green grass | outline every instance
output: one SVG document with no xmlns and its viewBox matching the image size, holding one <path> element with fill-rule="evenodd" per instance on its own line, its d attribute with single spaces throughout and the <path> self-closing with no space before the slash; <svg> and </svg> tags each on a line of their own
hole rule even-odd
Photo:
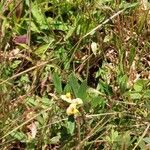
<svg viewBox="0 0 150 150">
<path fill-rule="evenodd" d="M 59 149 L 66 150 L 70 149 L 107 150 L 134 150 L 139 149 L 143 150 L 150 149 L 150 138 L 149 136 L 150 126 L 150 43 L 149 37 L 150 27 L 149 2 L 143 1 L 121 1 L 105 0 L 100 1 L 96 0 L 62 0 L 64 1 L 54 0 L 50 1 L 46 0 L 25 0 L 23 1 L 2 1 L 0 4 L 0 149 L 5 150 L 21 149 L 32 150 L 44 150 Z M 73 115 L 67 115 L 68 113 Z"/>
</svg>

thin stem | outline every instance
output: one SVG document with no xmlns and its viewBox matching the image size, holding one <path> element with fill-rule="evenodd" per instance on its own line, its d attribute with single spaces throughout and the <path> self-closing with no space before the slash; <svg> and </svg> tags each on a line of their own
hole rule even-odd
<svg viewBox="0 0 150 150">
<path fill-rule="evenodd" d="M 31 27 L 32 13 L 32 5 L 31 0 L 29 0 L 29 21 L 28 34 L 27 32 L 28 36 L 28 47 L 30 47 L 31 41 Z"/>
</svg>

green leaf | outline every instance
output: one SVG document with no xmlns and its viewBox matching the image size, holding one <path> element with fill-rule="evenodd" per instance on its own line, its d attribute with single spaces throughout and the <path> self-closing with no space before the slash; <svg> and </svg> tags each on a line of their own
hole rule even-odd
<svg viewBox="0 0 150 150">
<path fill-rule="evenodd" d="M 31 30 L 35 32 L 40 33 L 40 31 L 37 26 L 36 26 L 34 22 L 31 22 Z"/>
<path fill-rule="evenodd" d="M 129 57 L 129 65 L 131 66 L 133 62 L 136 52 L 135 46 L 134 48 L 133 46 L 130 50 Z"/>
<path fill-rule="evenodd" d="M 124 9 L 128 9 L 137 7 L 139 4 L 140 3 L 137 2 L 133 3 L 129 3 L 123 4 L 119 6 L 121 10 L 123 7 Z"/>
<path fill-rule="evenodd" d="M 138 145 L 141 150 L 144 150 L 146 146 L 146 145 L 143 139 L 141 140 L 139 137 L 138 142 L 140 139 L 139 145 Z"/>
<path fill-rule="evenodd" d="M 13 136 L 12 137 L 22 142 L 26 142 L 27 138 L 25 134 L 23 132 L 15 131 L 9 135 Z"/>
<path fill-rule="evenodd" d="M 144 84 L 143 86 L 143 81 L 142 80 L 138 80 L 134 85 L 134 90 L 139 92 L 142 91 Z"/>
<path fill-rule="evenodd" d="M 36 49 L 34 53 L 38 56 L 40 57 L 44 56 L 42 55 L 45 54 L 45 53 L 49 47 L 51 43 L 43 45 Z M 52 42 L 52 41 L 51 40 L 51 42 Z"/>
<path fill-rule="evenodd" d="M 150 144 L 150 138 L 149 137 L 145 137 L 143 140 L 148 144 Z"/>
<path fill-rule="evenodd" d="M 124 93 L 126 91 L 127 87 L 127 75 L 122 75 L 124 76 L 119 76 L 119 82 L 118 80 L 119 84 L 121 93 Z"/>
<path fill-rule="evenodd" d="M 67 84 L 64 89 L 64 93 L 73 93 L 71 92 L 72 90 L 69 84 Z"/>
<path fill-rule="evenodd" d="M 148 110 L 149 112 L 150 110 L 150 101 L 148 99 L 145 103 L 145 105 Z M 150 96 L 150 94 L 148 95 Z M 149 98 L 150 98 L 150 97 L 149 97 Z"/>
<path fill-rule="evenodd" d="M 145 23 L 147 19 L 147 13 L 144 14 L 143 12 L 143 15 L 140 16 L 138 20 L 138 25 L 137 23 L 138 27 L 138 33 L 141 33 L 144 27 Z"/>
<path fill-rule="evenodd" d="M 37 2 L 35 0 L 35 3 L 32 3 L 32 12 L 33 16 L 36 20 L 37 24 L 39 25 L 40 29 L 48 29 L 48 27 L 47 23 L 45 19 L 44 13 L 42 13 L 42 8 L 38 6 Z"/>
<path fill-rule="evenodd" d="M 37 106 L 38 104 L 37 100 L 36 102 L 34 98 L 30 97 L 28 97 L 25 102 L 28 106 L 33 107 Z"/>
<path fill-rule="evenodd" d="M 46 97 L 42 97 L 42 102 L 44 105 L 45 106 L 51 106 L 52 104 L 53 103 L 49 100 L 50 99 Z"/>
<path fill-rule="evenodd" d="M 113 128 L 111 131 L 111 143 L 112 143 L 116 141 L 117 141 L 118 135 L 119 137 L 118 131 L 115 131 Z"/>
<path fill-rule="evenodd" d="M 20 60 L 16 60 L 12 63 L 11 68 L 13 69 L 17 68 L 22 61 Z"/>
<path fill-rule="evenodd" d="M 60 94 L 62 93 L 62 86 L 61 79 L 57 72 L 54 72 L 52 76 L 55 88 L 56 88 L 56 92 Z"/>
<path fill-rule="evenodd" d="M 21 75 L 20 82 L 25 84 L 30 83 L 29 77 L 28 74 L 26 74 L 22 76 Z"/>
<path fill-rule="evenodd" d="M 92 108 L 93 107 L 97 107 L 98 105 L 102 106 L 106 103 L 105 102 L 104 98 L 103 98 L 99 96 L 97 97 L 93 97 L 91 101 Z"/>
<path fill-rule="evenodd" d="M 45 120 L 42 114 L 41 116 L 37 116 L 37 120 L 38 122 L 41 127 L 45 124 Z"/>
<path fill-rule="evenodd" d="M 67 125 L 68 133 L 72 135 L 73 135 L 75 128 L 75 121 L 73 116 L 69 116 L 68 118 Z"/>
<path fill-rule="evenodd" d="M 137 100 L 142 98 L 142 95 L 139 93 L 130 93 L 130 98 L 134 100 Z"/>
<path fill-rule="evenodd" d="M 52 144 L 56 144 L 60 141 L 61 137 L 61 135 L 59 133 L 58 135 L 53 137 L 53 138 L 50 139 L 50 143 Z"/>
<path fill-rule="evenodd" d="M 81 98 L 83 101 L 86 100 L 87 94 L 86 90 L 87 92 L 87 85 L 86 81 L 83 81 L 80 86 L 78 90 L 78 98 Z"/>
<path fill-rule="evenodd" d="M 113 94 L 112 87 L 106 83 L 101 80 L 99 84 L 99 86 L 102 92 L 104 92 L 106 94 L 111 96 Z"/>
<path fill-rule="evenodd" d="M 74 27 L 71 27 L 64 39 L 65 40 L 66 40 L 71 37 L 74 32 L 76 28 L 76 26 L 72 26 Z"/>
<path fill-rule="evenodd" d="M 56 92 L 60 94 L 62 93 L 62 86 L 61 79 L 57 72 L 54 72 L 52 76 L 55 88 L 56 88 Z"/>
<path fill-rule="evenodd" d="M 127 148 L 132 144 L 131 140 L 130 131 L 125 132 L 123 135 L 120 136 L 123 137 L 119 140 L 121 140 L 121 144 L 124 145 L 126 145 L 126 149 Z"/>
<path fill-rule="evenodd" d="M 77 78 L 73 75 L 75 74 L 71 74 L 69 77 L 69 83 L 76 97 L 78 97 L 79 84 Z"/>
<path fill-rule="evenodd" d="M 149 98 L 150 100 L 150 90 L 145 90 L 143 96 L 145 98 Z"/>
</svg>

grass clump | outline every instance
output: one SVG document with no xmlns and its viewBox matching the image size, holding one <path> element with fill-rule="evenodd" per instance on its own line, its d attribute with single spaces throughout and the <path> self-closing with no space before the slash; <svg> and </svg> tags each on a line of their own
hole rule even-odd
<svg viewBox="0 0 150 150">
<path fill-rule="evenodd" d="M 113 149 L 125 150 L 136 149 L 150 149 L 150 139 L 149 134 L 150 126 L 149 121 L 150 113 L 150 49 L 149 32 L 150 28 L 149 1 L 115 1 L 109 0 L 105 1 L 89 0 L 66 0 L 62 1 L 54 0 L 50 2 L 46 0 L 33 0 L 15 1 L 11 1 L 2 1 L 0 5 L 0 100 L 0 148 L 5 150 L 22 149 L 41 149 L 45 150 L 50 149 Z"/>
</svg>

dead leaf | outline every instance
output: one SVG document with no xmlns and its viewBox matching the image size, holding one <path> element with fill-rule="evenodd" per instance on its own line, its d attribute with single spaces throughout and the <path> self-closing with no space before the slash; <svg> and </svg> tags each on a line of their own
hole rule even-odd
<svg viewBox="0 0 150 150">
<path fill-rule="evenodd" d="M 27 126 L 27 127 L 30 131 L 29 133 L 28 131 L 28 136 L 32 138 L 32 139 L 36 137 L 37 132 L 37 128 L 35 122 L 32 122 L 32 123 Z"/>
</svg>

